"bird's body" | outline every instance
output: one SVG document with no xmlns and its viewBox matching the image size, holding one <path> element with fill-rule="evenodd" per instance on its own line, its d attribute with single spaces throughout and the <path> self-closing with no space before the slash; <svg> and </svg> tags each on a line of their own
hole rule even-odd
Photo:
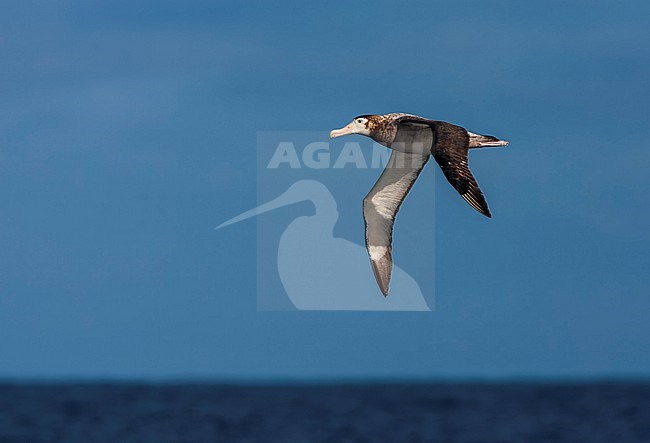
<svg viewBox="0 0 650 443">
<path fill-rule="evenodd" d="M 351 134 L 358 134 L 367 136 L 392 150 L 389 162 L 376 183 L 363 201 L 363 212 L 366 228 L 366 245 L 376 280 L 383 294 L 387 296 L 392 268 L 392 234 L 394 219 L 403 201 L 431 154 L 440 167 L 449 182 L 469 205 L 487 217 L 491 217 L 486 201 L 474 178 L 468 168 L 468 150 L 472 148 L 506 146 L 508 142 L 489 136 L 472 133 L 461 127 L 450 123 L 426 119 L 415 115 L 400 113 L 381 115 L 363 115 L 356 117 L 344 128 L 331 131 L 330 138 Z"/>
</svg>

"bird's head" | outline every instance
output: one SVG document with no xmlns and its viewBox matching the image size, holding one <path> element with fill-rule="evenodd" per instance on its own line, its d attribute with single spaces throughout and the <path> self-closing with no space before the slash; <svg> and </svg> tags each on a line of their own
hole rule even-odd
<svg viewBox="0 0 650 443">
<path fill-rule="evenodd" d="M 349 124 L 342 128 L 333 130 L 330 133 L 330 138 L 334 138 L 351 134 L 358 134 L 366 136 L 371 136 L 376 126 L 376 115 L 362 115 L 354 118 Z"/>
</svg>

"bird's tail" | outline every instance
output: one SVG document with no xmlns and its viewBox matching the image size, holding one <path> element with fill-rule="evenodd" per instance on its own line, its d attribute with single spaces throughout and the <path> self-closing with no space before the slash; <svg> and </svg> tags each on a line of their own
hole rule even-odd
<svg viewBox="0 0 650 443">
<path fill-rule="evenodd" d="M 503 146 L 507 146 L 509 142 L 504 140 L 501 140 L 493 136 L 487 135 L 483 135 L 472 133 L 468 131 L 470 137 L 469 148 L 495 147 Z"/>
</svg>

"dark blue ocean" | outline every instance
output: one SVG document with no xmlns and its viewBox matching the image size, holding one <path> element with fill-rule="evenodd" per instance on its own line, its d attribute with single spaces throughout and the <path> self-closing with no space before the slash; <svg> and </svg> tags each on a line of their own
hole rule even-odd
<svg viewBox="0 0 650 443">
<path fill-rule="evenodd" d="M 0 384 L 0 443 L 92 442 L 482 442 L 650 442 L 650 382 L 548 383 L 410 383 L 263 385 L 192 383 L 183 384 L 111 383 L 5 383 Z"/>
</svg>

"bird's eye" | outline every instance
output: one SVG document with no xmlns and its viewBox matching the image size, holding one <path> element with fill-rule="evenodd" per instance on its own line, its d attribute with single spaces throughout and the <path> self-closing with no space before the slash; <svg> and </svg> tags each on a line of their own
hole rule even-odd
<svg viewBox="0 0 650 443">
<path fill-rule="evenodd" d="M 363 119 L 357 119 L 357 123 L 361 124 L 362 122 L 363 124 Z"/>
</svg>

